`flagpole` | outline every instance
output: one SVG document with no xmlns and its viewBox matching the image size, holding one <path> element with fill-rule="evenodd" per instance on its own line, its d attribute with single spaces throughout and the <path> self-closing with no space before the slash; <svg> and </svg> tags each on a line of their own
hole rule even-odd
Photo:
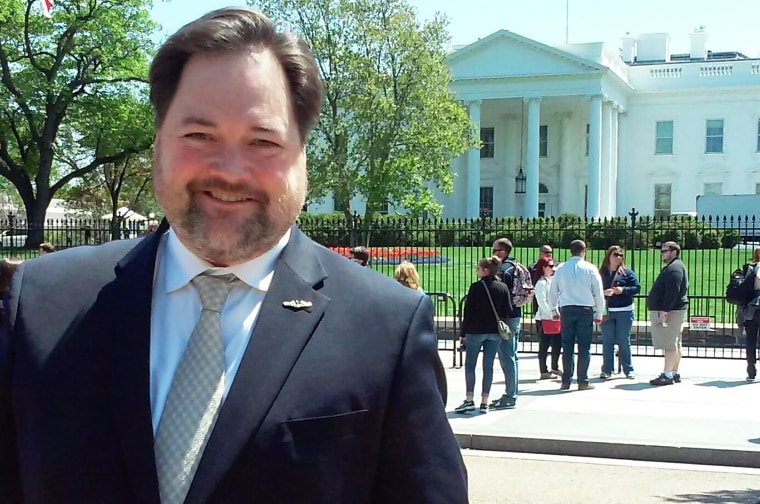
<svg viewBox="0 0 760 504">
<path fill-rule="evenodd" d="M 569 0 L 566 0 L 566 31 L 565 44 L 569 44 Z"/>
</svg>

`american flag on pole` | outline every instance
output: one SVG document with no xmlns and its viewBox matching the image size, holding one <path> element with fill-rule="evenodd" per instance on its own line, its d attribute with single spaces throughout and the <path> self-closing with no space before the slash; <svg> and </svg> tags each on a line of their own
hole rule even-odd
<svg viewBox="0 0 760 504">
<path fill-rule="evenodd" d="M 42 15 L 46 17 L 47 18 L 51 18 L 51 12 L 50 12 L 54 2 L 54 0 L 40 0 L 40 7 Z"/>
</svg>

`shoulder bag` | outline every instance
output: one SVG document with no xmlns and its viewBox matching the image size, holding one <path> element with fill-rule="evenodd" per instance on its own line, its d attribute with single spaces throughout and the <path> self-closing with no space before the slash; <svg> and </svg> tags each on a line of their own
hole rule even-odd
<svg viewBox="0 0 760 504">
<path fill-rule="evenodd" d="M 499 318 L 498 314 L 495 308 L 488 286 L 485 282 L 481 280 L 481 282 L 485 289 L 494 314 L 497 321 L 497 325 L 499 336 L 504 340 L 509 340 L 511 337 L 511 331 L 509 327 L 506 322 Z"/>
</svg>

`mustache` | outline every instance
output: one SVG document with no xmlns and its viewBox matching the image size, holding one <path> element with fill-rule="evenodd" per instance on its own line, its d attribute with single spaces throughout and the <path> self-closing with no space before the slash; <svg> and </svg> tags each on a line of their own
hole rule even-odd
<svg viewBox="0 0 760 504">
<path fill-rule="evenodd" d="M 245 183 L 230 183 L 217 179 L 200 179 L 189 182 L 187 187 L 190 193 L 208 191 L 215 191 L 238 194 L 266 203 L 269 203 L 269 195 L 264 191 Z"/>
</svg>

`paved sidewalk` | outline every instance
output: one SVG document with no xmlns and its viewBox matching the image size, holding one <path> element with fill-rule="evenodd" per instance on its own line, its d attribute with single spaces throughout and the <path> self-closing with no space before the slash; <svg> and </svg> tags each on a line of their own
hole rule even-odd
<svg viewBox="0 0 760 504">
<path fill-rule="evenodd" d="M 533 354 L 519 354 L 519 396 L 516 409 L 458 414 L 452 411 L 465 397 L 464 368 L 451 368 L 451 351 L 441 351 L 441 357 L 446 369 L 448 384 L 447 412 L 453 429 L 463 448 L 654 461 L 751 467 L 760 468 L 760 380 L 747 383 L 744 360 L 683 359 L 680 366 L 682 383 L 654 388 L 647 382 L 661 372 L 662 357 L 633 357 L 637 378 L 629 381 L 622 374 L 604 382 L 598 379 L 602 356 L 592 356 L 589 372 L 594 390 L 578 391 L 575 384 L 567 391 L 559 391 L 560 380 L 539 380 L 537 356 Z M 504 391 L 503 374 L 496 359 L 491 399 L 499 397 Z M 476 371 L 475 401 L 478 405 L 482 375 L 479 362 Z"/>
</svg>

